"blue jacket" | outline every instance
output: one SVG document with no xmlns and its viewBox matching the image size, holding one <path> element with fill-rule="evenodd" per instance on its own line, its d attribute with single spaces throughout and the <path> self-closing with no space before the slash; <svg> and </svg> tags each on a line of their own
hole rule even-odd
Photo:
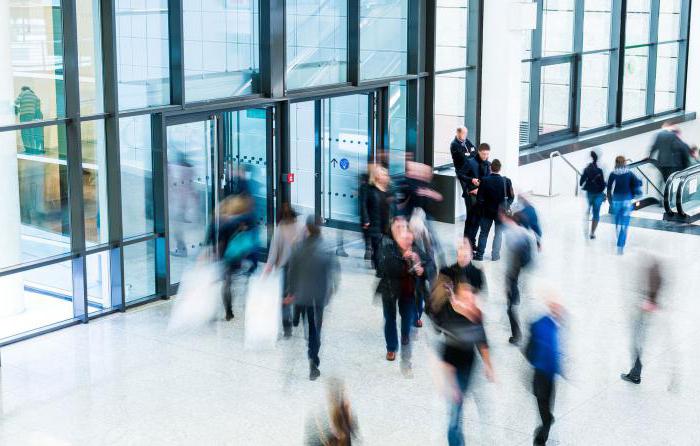
<svg viewBox="0 0 700 446">
<path fill-rule="evenodd" d="M 517 222 L 525 228 L 534 232 L 537 238 L 538 243 L 542 236 L 542 231 L 540 226 L 539 221 L 535 208 L 529 203 L 525 202 L 523 208 L 516 213 L 517 217 Z"/>
<path fill-rule="evenodd" d="M 607 187 L 607 194 L 609 198 L 612 192 L 612 199 L 616 201 L 626 200 L 630 200 L 640 193 L 641 181 L 630 171 L 626 169 L 615 169 L 609 176 Z"/>
<path fill-rule="evenodd" d="M 545 315 L 533 323 L 530 328 L 531 335 L 530 340 L 526 349 L 526 355 L 528 360 L 536 370 L 552 378 L 557 374 L 561 374 L 559 328 L 557 324 L 550 315 Z"/>
</svg>

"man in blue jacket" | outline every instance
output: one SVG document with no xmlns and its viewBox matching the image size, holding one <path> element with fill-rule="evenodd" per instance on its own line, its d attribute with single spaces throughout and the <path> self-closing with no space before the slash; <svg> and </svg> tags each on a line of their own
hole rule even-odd
<svg viewBox="0 0 700 446">
<path fill-rule="evenodd" d="M 534 368 L 533 387 L 533 392 L 536 398 L 542 425 L 535 430 L 534 444 L 539 445 L 546 444 L 551 426 L 554 421 L 552 410 L 555 393 L 555 376 L 561 373 L 559 324 L 563 311 L 560 304 L 550 300 L 547 304 L 550 311 L 532 324 L 530 330 L 530 340 L 526 349 L 526 357 Z"/>
</svg>

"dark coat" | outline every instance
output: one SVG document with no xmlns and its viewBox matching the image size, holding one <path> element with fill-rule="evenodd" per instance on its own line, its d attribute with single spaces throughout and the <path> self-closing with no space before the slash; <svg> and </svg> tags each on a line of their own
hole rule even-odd
<svg viewBox="0 0 700 446">
<path fill-rule="evenodd" d="M 382 234 L 388 234 L 391 215 L 391 197 L 389 193 L 382 191 L 374 185 L 370 185 L 367 189 L 366 194 L 366 214 L 362 224 L 369 224 L 368 231 L 370 235 L 374 236 Z"/>
<path fill-rule="evenodd" d="M 579 185 L 586 191 L 592 194 L 597 194 L 605 192 L 606 183 L 602 169 L 594 163 L 590 163 L 584 170 L 579 181 Z"/>
<path fill-rule="evenodd" d="M 324 245 L 320 237 L 307 237 L 296 246 L 288 262 L 288 282 L 285 294 L 294 296 L 294 303 L 301 306 L 317 306 L 326 307 L 332 295 L 338 288 L 338 274 L 339 266 L 336 258 Z"/>
<path fill-rule="evenodd" d="M 422 276 L 418 276 L 413 272 L 409 271 L 409 266 L 408 261 L 403 258 L 399 247 L 395 240 L 390 236 L 384 236 L 382 241 L 377 269 L 380 280 L 377 291 L 381 294 L 384 300 L 395 301 L 402 297 L 402 280 L 408 279 L 415 281 L 415 287 L 416 293 L 421 294 L 423 291 L 418 288 L 426 286 L 426 279 L 435 275 L 435 264 L 426 253 L 422 251 L 414 244 L 413 251 L 419 255 L 424 272 Z"/>
<path fill-rule="evenodd" d="M 476 148 L 472 142 L 468 139 L 463 142 L 459 140 L 455 137 L 450 146 L 450 150 L 456 175 L 464 191 L 467 182 L 465 172 L 467 166 L 468 160 L 476 155 Z"/>
<path fill-rule="evenodd" d="M 650 152 L 650 157 L 657 159 L 660 167 L 665 167 L 674 168 L 674 170 L 681 170 L 686 168 L 690 165 L 689 154 L 689 146 L 684 142 L 674 133 L 670 131 L 664 130 L 658 133 Z"/>
<path fill-rule="evenodd" d="M 481 180 L 491 174 L 491 164 L 488 160 L 483 162 L 478 156 L 468 159 L 467 165 L 464 170 L 464 180 L 466 181 L 467 189 L 463 191 L 463 197 L 468 196 L 469 192 L 478 188 L 472 182 L 473 179 L 477 179 Z"/>
<path fill-rule="evenodd" d="M 482 178 L 478 189 L 477 198 L 483 216 L 493 219 L 497 218 L 500 209 L 511 205 L 514 199 L 514 194 L 511 180 L 496 173 L 490 175 Z"/>
</svg>

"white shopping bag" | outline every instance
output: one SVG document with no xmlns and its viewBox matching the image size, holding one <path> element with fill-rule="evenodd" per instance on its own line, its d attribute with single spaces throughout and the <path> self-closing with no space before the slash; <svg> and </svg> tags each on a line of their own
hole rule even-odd
<svg viewBox="0 0 700 446">
<path fill-rule="evenodd" d="M 174 305 L 168 326 L 168 331 L 183 331 L 196 329 L 209 323 L 223 313 L 222 300 L 222 280 L 220 267 L 218 263 L 199 262 L 183 274 L 177 295 L 174 300 Z"/>
<path fill-rule="evenodd" d="M 280 281 L 277 275 L 265 277 L 258 276 L 251 279 L 247 292 L 245 316 L 245 348 L 261 350 L 274 348 L 277 340 L 281 317 L 281 290 Z"/>
</svg>

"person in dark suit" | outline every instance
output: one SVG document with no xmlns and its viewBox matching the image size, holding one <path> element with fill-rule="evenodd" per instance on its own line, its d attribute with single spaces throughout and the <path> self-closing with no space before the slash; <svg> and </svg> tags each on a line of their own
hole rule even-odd
<svg viewBox="0 0 700 446">
<path fill-rule="evenodd" d="M 464 191 L 463 196 L 470 201 L 465 222 L 464 236 L 470 240 L 474 251 L 476 251 L 476 236 L 480 222 L 480 210 L 477 201 L 477 194 L 481 179 L 487 177 L 491 172 L 491 164 L 488 160 L 490 153 L 490 146 L 485 143 L 480 144 L 476 155 L 468 160 L 467 166 L 464 170 L 464 177 L 468 188 Z"/>
<path fill-rule="evenodd" d="M 511 180 L 500 175 L 501 163 L 499 160 L 494 160 L 491 164 L 491 174 L 481 179 L 477 195 L 477 202 L 481 213 L 479 226 L 480 230 L 478 247 L 474 260 L 478 261 L 483 260 L 483 256 L 491 227 L 495 222 L 495 232 L 492 249 L 492 260 L 496 261 L 500 259 L 500 251 L 502 236 L 502 228 L 499 213 L 511 205 L 514 199 L 514 194 Z"/>
<path fill-rule="evenodd" d="M 458 177 L 458 179 L 468 160 L 476 155 L 476 147 L 468 138 L 468 132 L 467 128 L 462 126 L 462 127 L 457 128 L 455 137 L 450 145 L 450 151 L 452 158 L 454 167 Z"/>
<path fill-rule="evenodd" d="M 680 137 L 680 131 L 678 127 L 669 123 L 665 123 L 662 128 L 662 131 L 658 133 L 650 152 L 650 158 L 655 158 L 658 162 L 658 166 L 665 181 L 674 172 L 685 169 L 690 165 L 689 152 L 689 147 Z"/>
</svg>

